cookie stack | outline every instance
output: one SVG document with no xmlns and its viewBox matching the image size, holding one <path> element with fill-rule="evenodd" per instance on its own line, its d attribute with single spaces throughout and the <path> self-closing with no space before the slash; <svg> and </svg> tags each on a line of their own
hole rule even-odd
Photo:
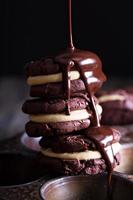
<svg viewBox="0 0 133 200">
<path fill-rule="evenodd" d="M 99 102 L 101 105 L 103 109 L 102 118 L 102 122 L 100 123 L 107 125 L 125 125 L 132 124 L 133 122 L 133 93 L 125 89 L 114 89 L 116 90 L 103 91 L 99 92 L 98 97 L 99 98 Z"/>
<path fill-rule="evenodd" d="M 33 97 L 25 102 L 22 108 L 23 112 L 29 114 L 30 120 L 26 125 L 26 132 L 31 137 L 43 137 L 40 141 L 43 164 L 52 172 L 58 172 L 62 174 L 72 175 L 81 174 L 95 174 L 100 173 L 106 170 L 105 160 L 103 158 L 94 142 L 88 137 L 88 128 L 92 126 L 94 117 L 91 102 L 87 92 L 85 84 L 79 72 L 75 66 L 68 73 L 68 78 L 70 82 L 69 88 L 70 92 L 70 99 L 67 98 L 66 92 L 64 84 L 63 64 L 65 68 L 65 61 L 64 63 L 56 57 L 52 58 L 44 58 L 27 64 L 26 67 L 27 82 L 30 87 L 30 96 Z M 102 109 L 94 95 L 96 91 L 100 88 L 105 78 L 101 68 L 101 62 L 95 54 L 89 53 L 87 59 L 77 54 L 73 56 L 72 60 L 76 62 L 84 62 L 85 72 L 88 76 L 88 84 L 95 103 L 98 115 L 100 118 L 102 111 Z M 111 136 L 111 141 L 106 144 L 105 148 L 111 145 L 114 150 L 114 154 L 118 156 L 118 149 L 119 133 L 115 130 L 114 133 L 115 137 Z M 68 114 L 68 104 L 70 112 Z M 102 139 L 105 139 L 103 135 Z"/>
</svg>

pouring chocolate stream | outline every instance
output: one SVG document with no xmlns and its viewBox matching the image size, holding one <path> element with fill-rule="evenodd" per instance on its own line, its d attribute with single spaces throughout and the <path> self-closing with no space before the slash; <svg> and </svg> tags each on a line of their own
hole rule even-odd
<svg viewBox="0 0 133 200">
<path fill-rule="evenodd" d="M 109 127 L 105 127 L 100 125 L 100 121 L 93 95 L 96 91 L 96 89 L 100 86 L 102 82 L 106 80 L 106 77 L 102 71 L 102 65 L 100 60 L 97 55 L 91 52 L 80 50 L 75 48 L 73 44 L 72 31 L 72 19 L 71 4 L 71 0 L 69 0 L 69 8 L 68 29 L 68 48 L 63 52 L 57 56 L 56 56 L 54 61 L 59 64 L 63 75 L 63 82 L 65 95 L 67 100 L 66 104 L 67 106 L 66 114 L 70 115 L 70 107 L 68 102 L 69 102 L 71 96 L 70 92 L 71 84 L 69 74 L 69 72 L 75 70 L 79 72 L 80 73 L 80 77 L 84 83 L 88 96 L 90 100 L 90 105 L 93 112 L 93 126 L 92 128 L 88 128 L 85 132 L 87 133 L 88 138 L 92 140 L 96 145 L 102 156 L 107 166 L 108 176 L 109 177 L 108 181 L 110 182 L 111 180 L 111 176 L 114 166 L 115 159 L 116 159 L 112 148 L 112 155 L 108 154 L 105 150 L 106 145 L 110 140 L 110 142 L 114 140 L 113 136 L 113 132 L 111 128 Z M 111 142 L 110 145 L 111 147 Z"/>
</svg>

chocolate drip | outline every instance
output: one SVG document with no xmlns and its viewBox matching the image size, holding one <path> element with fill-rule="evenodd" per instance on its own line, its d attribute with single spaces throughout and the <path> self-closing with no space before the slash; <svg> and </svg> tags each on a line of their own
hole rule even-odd
<svg viewBox="0 0 133 200">
<path fill-rule="evenodd" d="M 68 11 L 69 15 L 68 20 L 68 48 L 73 49 L 74 49 L 73 41 L 72 34 L 72 11 L 71 13 L 72 8 L 71 10 L 72 5 L 71 0 L 69 0 L 68 9 L 69 13 Z"/>
<path fill-rule="evenodd" d="M 111 180 L 111 176 L 113 169 L 115 165 L 115 156 L 113 151 L 112 144 L 116 142 L 116 140 L 114 136 L 114 134 L 115 130 L 109 127 L 105 126 L 101 126 L 99 127 L 93 127 L 86 130 L 85 133 L 89 139 L 93 141 L 97 147 L 102 156 L 105 161 L 107 166 L 107 170 L 109 173 L 109 183 Z M 108 146 L 110 146 L 111 150 L 111 155 L 110 152 L 109 153 L 104 149 Z"/>
<path fill-rule="evenodd" d="M 67 102 L 69 101 L 71 96 L 70 91 L 70 76 L 69 78 L 70 73 L 68 72 L 75 70 L 79 72 L 80 76 L 80 77 L 83 81 L 85 85 L 86 91 L 88 95 L 89 100 L 90 100 L 89 104 L 91 104 L 91 108 L 93 112 L 93 127 L 87 130 L 89 134 L 87 134 L 90 139 L 94 142 L 101 154 L 106 163 L 109 177 L 108 181 L 110 182 L 111 180 L 111 175 L 113 170 L 115 157 L 112 147 L 112 155 L 108 154 L 105 149 L 107 145 L 107 143 L 111 146 L 114 139 L 113 136 L 113 131 L 111 128 L 107 127 L 100 126 L 100 122 L 99 117 L 93 96 L 97 89 L 101 86 L 102 82 L 106 80 L 106 76 L 103 74 L 102 69 L 102 65 L 100 60 L 96 54 L 86 51 L 84 51 L 77 49 L 73 46 L 72 33 L 72 31 L 71 0 L 69 0 L 69 18 L 68 29 L 69 33 L 68 42 L 68 48 L 63 52 L 57 56 L 55 58 L 54 62 L 58 64 L 63 74 L 63 79 L 65 98 L 66 96 Z M 70 114 L 70 109 L 68 102 L 67 104 L 67 114 Z"/>
<path fill-rule="evenodd" d="M 81 64 L 80 66 L 77 62 L 76 64 L 77 68 L 80 73 L 81 78 L 84 82 L 88 95 L 90 99 L 91 107 L 94 115 L 94 119 L 95 119 L 93 123 L 94 126 L 99 127 L 100 125 L 100 123 L 98 113 L 96 107 L 96 103 L 95 105 L 94 99 L 91 93 L 90 89 L 90 85 L 88 83 L 86 74 L 88 71 L 87 72 L 84 68 L 83 69 Z"/>
<path fill-rule="evenodd" d="M 64 69 L 66 70 L 63 70 L 63 79 L 65 84 L 64 85 L 65 92 L 66 98 L 67 99 L 66 102 L 66 107 L 67 111 L 66 109 L 66 114 L 70 115 L 70 107 L 69 103 L 70 97 L 70 90 L 71 86 L 70 77 L 69 73 L 70 69 L 74 64 L 72 61 L 69 61 L 69 62 L 65 68 Z"/>
</svg>

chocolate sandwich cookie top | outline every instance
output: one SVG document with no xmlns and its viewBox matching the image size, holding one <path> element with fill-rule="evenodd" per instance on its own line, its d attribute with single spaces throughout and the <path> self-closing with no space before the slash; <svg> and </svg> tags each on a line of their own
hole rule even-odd
<svg viewBox="0 0 133 200">
<path fill-rule="evenodd" d="M 98 81 L 96 82 L 102 82 L 106 80 L 104 73 L 102 71 L 102 65 L 100 60 L 98 56 L 95 54 L 91 52 L 77 49 L 73 49 L 73 50 L 68 49 L 54 57 L 49 57 L 43 58 L 27 63 L 25 67 L 25 72 L 27 77 L 31 76 L 35 76 L 46 75 L 56 74 L 60 72 L 62 73 L 63 71 L 63 67 L 64 69 L 66 64 L 67 66 L 69 62 L 73 60 L 74 64 L 70 69 L 70 73 L 72 71 L 79 71 L 80 74 L 80 72 L 78 69 L 78 67 L 76 67 L 77 63 L 83 67 L 85 72 L 89 72 L 88 74 L 88 78 L 92 78 L 92 77 Z"/>
<path fill-rule="evenodd" d="M 53 137 L 46 137 L 41 139 L 40 141 L 40 145 L 45 148 L 51 148 L 53 152 L 59 153 L 72 152 L 80 152 L 88 150 L 98 150 L 96 145 L 94 141 L 91 140 L 91 126 L 88 130 L 90 129 L 89 133 L 87 130 L 88 129 L 80 131 L 72 135 L 59 136 Z M 115 143 L 119 142 L 120 138 L 120 134 L 118 130 L 113 129 L 112 135 L 108 135 L 106 132 L 106 135 L 102 134 L 97 134 L 96 138 L 102 142 L 104 147 L 106 147 Z M 106 141 L 106 145 L 105 143 Z M 96 133 L 95 134 L 96 136 Z"/>
<path fill-rule="evenodd" d="M 62 82 L 57 82 L 59 83 L 49 83 L 41 85 L 35 85 L 30 87 L 30 96 L 33 97 L 37 97 L 54 98 L 65 98 L 66 96 L 64 91 L 64 87 Z M 79 94 L 80 92 L 80 94 L 84 94 L 86 93 L 85 88 L 85 86 L 82 80 L 78 79 L 79 80 L 72 80 L 71 83 L 70 93 L 70 97 L 77 96 L 78 98 Z"/>
<path fill-rule="evenodd" d="M 87 88 L 89 84 L 90 92 L 95 93 L 99 87 L 101 87 L 102 83 L 107 79 L 102 71 L 102 65 L 100 60 L 98 56 L 94 53 L 73 48 L 71 49 L 68 48 L 63 52 L 56 56 L 50 59 L 43 59 L 39 61 L 32 62 L 26 66 L 26 73 L 28 77 L 27 81 L 29 85 L 33 86 L 34 85 L 41 85 L 55 82 L 62 82 L 64 87 L 64 91 L 66 95 L 66 96 L 69 100 L 70 91 L 71 87 L 70 81 L 73 80 L 82 79 L 83 82 L 86 88 Z M 52 66 L 48 69 L 49 64 L 50 65 Z M 53 70 L 54 66 L 56 68 Z"/>
<path fill-rule="evenodd" d="M 46 100 L 44 99 L 36 99 L 28 100 L 24 103 L 22 108 L 23 112 L 24 112 L 28 114 L 32 114 L 51 113 L 58 113 L 65 112 L 67 105 L 68 102 L 69 103 L 70 109 L 71 111 L 76 110 L 85 109 L 86 107 L 89 111 L 89 107 L 88 102 L 85 98 L 75 97 L 76 98 L 72 98 L 67 102 L 65 100 L 61 99 Z"/>
<path fill-rule="evenodd" d="M 67 152 L 69 153 L 86 151 L 87 150 L 96 150 L 96 148 L 95 144 L 83 135 L 77 135 L 79 134 L 77 131 L 76 135 L 72 134 L 74 135 L 57 136 L 53 137 L 44 137 L 40 140 L 39 144 L 44 148 L 51 148 L 53 152 L 59 153 L 63 153 Z"/>
<path fill-rule="evenodd" d="M 62 135 L 63 135 L 74 132 L 87 128 L 90 126 L 90 119 L 86 119 L 82 120 L 78 120 L 62 122 L 50 123 L 38 123 L 30 121 L 26 124 L 25 129 L 26 129 L 26 133 L 31 137 L 49 136 Z"/>
<path fill-rule="evenodd" d="M 81 110 L 87 108 L 87 110 L 91 112 L 90 109 L 90 102 L 89 98 L 85 95 L 81 94 L 79 94 L 79 97 L 76 97 L 72 98 L 68 101 L 67 101 L 63 99 L 47 99 L 39 98 L 26 100 L 22 107 L 22 111 L 25 113 L 30 114 L 37 114 L 42 113 L 47 114 L 47 113 L 51 114 L 64 112 L 66 111 L 67 103 L 69 103 L 70 109 L 70 111 L 79 110 Z M 94 100 L 97 105 L 98 102 L 95 96 L 94 99 Z"/>
<path fill-rule="evenodd" d="M 27 77 L 32 76 L 45 75 L 54 74 L 60 72 L 60 69 L 58 64 L 54 63 L 54 59 L 51 57 L 45 57 L 47 58 L 42 58 L 38 60 L 34 61 L 32 61 L 26 64 L 25 68 L 25 72 Z"/>
</svg>

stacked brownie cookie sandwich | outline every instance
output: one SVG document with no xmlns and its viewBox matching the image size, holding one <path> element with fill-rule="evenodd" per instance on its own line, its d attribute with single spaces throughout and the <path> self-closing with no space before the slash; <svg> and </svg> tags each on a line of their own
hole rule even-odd
<svg viewBox="0 0 133 200">
<path fill-rule="evenodd" d="M 86 128 L 90 126 L 92 115 L 92 111 L 90 105 L 90 100 L 86 92 L 85 86 L 83 80 L 81 80 L 79 72 L 75 69 L 70 71 L 68 75 L 70 79 L 70 98 L 68 99 L 66 92 L 67 92 L 65 86 L 66 82 L 63 79 L 61 64 L 55 61 L 54 59 L 47 58 L 39 61 L 36 61 L 27 65 L 26 69 L 27 79 L 28 84 L 31 86 L 30 91 L 30 96 L 35 98 L 26 101 L 23 106 L 23 111 L 28 114 L 30 114 L 30 121 L 26 125 L 26 130 L 29 136 L 35 137 L 44 136 L 49 136 L 66 134 Z M 91 86 L 94 94 L 99 87 L 102 83 L 102 80 L 96 80 Z M 102 109 L 98 104 L 95 97 L 96 106 L 98 111 L 99 116 L 101 115 Z M 67 109 L 69 105 L 69 110 Z M 104 77 L 101 71 L 102 76 Z"/>
<path fill-rule="evenodd" d="M 74 48 L 75 49 L 68 49 L 62 53 L 52 58 L 46 58 L 29 63 L 26 67 L 27 81 L 30 87 L 30 96 L 33 97 L 25 102 L 22 109 L 25 113 L 29 114 L 30 120 L 26 125 L 26 132 L 31 137 L 38 137 L 42 136 L 42 139 L 40 140 L 42 160 L 46 167 L 52 172 L 58 172 L 62 174 L 74 175 L 79 174 L 96 174 L 107 170 L 110 164 L 114 167 L 119 163 L 119 142 L 120 136 L 119 132 L 114 129 L 110 129 L 107 127 L 92 128 L 96 126 L 96 118 L 100 119 L 101 117 L 102 109 L 97 100 L 95 94 L 105 80 L 105 76 L 102 71 L 101 62 L 99 58 L 93 53 L 79 50 Z"/>
<path fill-rule="evenodd" d="M 132 124 L 133 122 L 133 93 L 125 89 L 114 89 L 116 90 L 105 91 L 101 91 L 98 96 L 99 102 L 103 109 L 102 118 L 102 119 L 101 123 L 107 125 L 123 125 Z"/>
</svg>

